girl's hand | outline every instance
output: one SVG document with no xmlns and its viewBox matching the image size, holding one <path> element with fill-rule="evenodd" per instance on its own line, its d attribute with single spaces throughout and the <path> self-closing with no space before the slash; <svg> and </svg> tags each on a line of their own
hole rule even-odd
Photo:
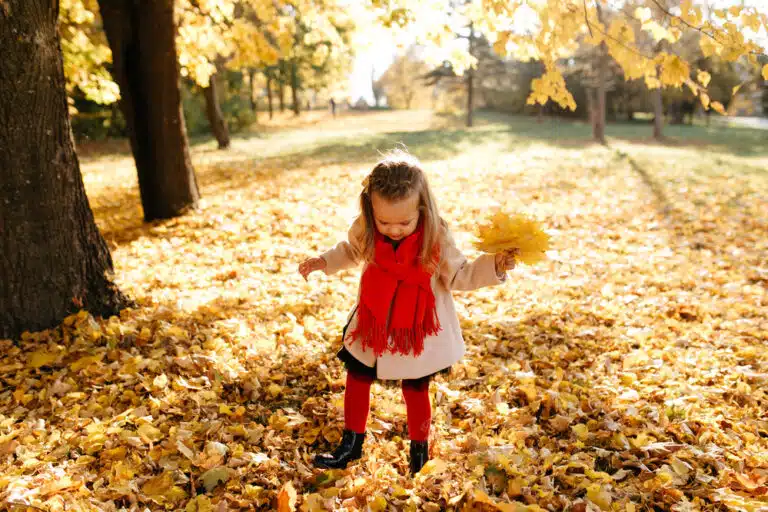
<svg viewBox="0 0 768 512">
<path fill-rule="evenodd" d="M 517 263 L 516 259 L 516 255 L 519 253 L 518 249 L 513 249 L 510 251 L 495 254 L 495 261 L 496 273 L 500 275 L 507 271 L 515 268 Z"/>
<path fill-rule="evenodd" d="M 306 281 L 310 273 L 319 270 L 324 270 L 327 265 L 326 261 L 321 257 L 313 257 L 315 258 L 310 258 L 304 261 L 299 265 L 298 269 L 300 273 L 305 280 Z"/>
</svg>

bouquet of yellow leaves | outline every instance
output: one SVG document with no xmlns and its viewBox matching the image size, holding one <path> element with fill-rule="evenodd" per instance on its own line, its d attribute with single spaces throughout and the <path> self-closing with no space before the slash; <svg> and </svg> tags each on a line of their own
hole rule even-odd
<svg viewBox="0 0 768 512">
<path fill-rule="evenodd" d="M 477 235 L 477 240 L 474 244 L 477 249 L 483 252 L 492 254 L 514 252 L 517 260 L 529 265 L 539 262 L 546 258 L 545 252 L 549 249 L 549 237 L 536 221 L 520 214 L 512 215 L 502 212 L 497 212 L 489 218 L 487 222 L 478 226 Z"/>
</svg>

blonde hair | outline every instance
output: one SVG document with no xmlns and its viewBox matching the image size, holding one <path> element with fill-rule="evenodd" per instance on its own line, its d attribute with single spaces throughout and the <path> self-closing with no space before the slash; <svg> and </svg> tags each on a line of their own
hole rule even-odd
<svg viewBox="0 0 768 512">
<path fill-rule="evenodd" d="M 374 259 L 374 237 L 376 229 L 371 196 L 374 191 L 387 201 L 395 201 L 403 199 L 415 192 L 419 194 L 419 204 L 420 220 L 423 224 L 423 237 L 419 260 L 422 266 L 431 271 L 436 268 L 439 257 L 438 247 L 441 225 L 441 221 L 435 200 L 428 183 L 427 178 L 417 159 L 405 151 L 398 149 L 388 153 L 377 164 L 363 182 L 363 190 L 360 195 L 361 218 L 364 226 L 364 233 L 361 243 L 361 252 L 364 260 L 369 262 Z"/>
</svg>

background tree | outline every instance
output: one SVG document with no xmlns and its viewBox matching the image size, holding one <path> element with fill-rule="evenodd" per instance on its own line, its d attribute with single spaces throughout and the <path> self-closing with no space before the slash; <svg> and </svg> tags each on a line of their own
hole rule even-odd
<svg viewBox="0 0 768 512">
<path fill-rule="evenodd" d="M 111 53 L 97 15 L 96 0 L 62 0 L 60 4 L 59 25 L 67 92 L 69 96 L 70 111 L 75 113 L 73 97 L 78 93 L 82 94 L 86 99 L 99 104 L 110 104 L 119 100 L 119 89 L 106 67 L 111 62 Z"/>
<path fill-rule="evenodd" d="M 576 104 L 563 76 L 562 62 L 576 51 L 582 38 L 596 46 L 602 46 L 619 65 L 629 80 L 638 78 L 679 89 L 685 85 L 705 109 L 712 108 L 721 113 L 726 112 L 721 102 L 711 101 L 705 84 L 701 83 L 696 65 L 673 53 L 662 51 L 650 59 L 638 51 L 634 28 L 621 16 L 603 22 L 598 3 L 569 0 L 558 2 L 527 2 L 523 0 L 487 0 L 466 3 L 460 14 L 470 19 L 478 30 L 494 42 L 494 47 L 499 56 L 513 55 L 519 58 L 540 60 L 545 68 L 543 74 L 532 82 L 528 103 L 545 105 L 550 99 L 563 108 L 576 110 Z M 768 14 L 742 5 L 713 10 L 710 20 L 704 20 L 702 7 L 684 0 L 670 10 L 656 0 L 642 0 L 631 15 L 642 22 L 641 30 L 651 33 L 656 40 L 664 36 L 675 42 L 684 32 L 700 33 L 700 48 L 705 58 L 716 54 L 730 63 L 742 58 L 745 64 L 753 67 L 762 66 L 761 74 L 768 78 L 768 66 L 757 60 L 766 51 L 756 40 L 746 38 L 742 31 L 746 29 L 756 32 L 768 28 Z M 429 16 L 430 12 L 445 12 L 445 4 L 437 0 L 370 0 L 373 8 L 378 9 L 384 23 L 402 26 L 417 26 L 416 32 L 421 33 L 436 46 L 442 46 L 453 32 L 455 24 L 449 15 Z M 469 68 L 466 62 L 473 63 L 466 47 L 463 52 L 455 52 L 451 59 L 459 63 L 460 73 Z M 523 14 L 528 21 L 524 28 L 515 23 Z"/>
<path fill-rule="evenodd" d="M 422 105 L 429 101 L 431 94 L 431 89 L 426 83 L 425 78 L 430 70 L 428 64 L 419 57 L 419 48 L 413 45 L 405 54 L 397 56 L 391 64 L 376 82 L 376 89 L 380 89 L 386 96 L 388 105 L 398 109 L 410 109 L 415 106 Z"/>
<path fill-rule="evenodd" d="M 149 221 L 177 216 L 198 205 L 199 194 L 196 178 L 189 154 L 185 123 L 182 113 L 178 62 L 175 41 L 174 0 L 98 0 L 106 34 L 113 54 L 113 74 L 120 87 L 121 95 L 120 106 L 128 126 L 132 151 L 136 164 L 145 220 Z"/>
<path fill-rule="evenodd" d="M 70 129 L 62 54 L 57 27 L 58 3 L 40 0 L 9 0 L 0 5 L 0 46 L 5 50 L 0 65 L 0 158 L 0 311 L 0 338 L 17 338 L 24 330 L 33 331 L 57 326 L 64 317 L 82 308 L 103 316 L 115 314 L 128 302 L 111 282 L 112 260 L 106 245 L 97 228 L 86 196 Z"/>
<path fill-rule="evenodd" d="M 195 0 L 177 0 L 175 8 L 179 26 L 176 39 L 182 76 L 189 77 L 199 86 L 205 100 L 205 109 L 211 132 L 217 140 L 219 149 L 227 149 L 230 145 L 229 129 L 221 109 L 217 82 L 219 70 L 223 68 L 225 60 L 232 52 L 229 36 L 234 19 L 234 4 L 227 2 L 199 2 Z"/>
</svg>

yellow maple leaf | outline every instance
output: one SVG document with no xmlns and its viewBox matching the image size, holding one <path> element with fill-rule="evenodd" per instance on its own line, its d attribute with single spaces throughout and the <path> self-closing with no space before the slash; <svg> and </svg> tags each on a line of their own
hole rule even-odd
<svg viewBox="0 0 768 512">
<path fill-rule="evenodd" d="M 576 434 L 578 439 L 583 441 L 587 439 L 589 435 L 589 430 L 586 424 L 578 424 L 571 426 L 572 431 Z"/>
<path fill-rule="evenodd" d="M 712 101 L 711 103 L 711 107 L 720 114 L 723 115 L 727 115 L 727 114 L 724 107 L 720 102 L 716 101 Z"/>
<path fill-rule="evenodd" d="M 636 18 L 642 22 L 649 20 L 652 16 L 652 12 L 650 8 L 646 7 L 637 7 L 634 12 Z"/>
<path fill-rule="evenodd" d="M 210 500 L 211 499 L 204 495 L 197 495 L 194 499 L 190 500 L 185 508 L 185 512 L 212 512 L 213 506 Z"/>
<path fill-rule="evenodd" d="M 688 79 L 690 72 L 689 65 L 677 56 L 668 54 L 661 56 L 661 80 L 663 84 L 679 87 Z"/>
<path fill-rule="evenodd" d="M 48 365 L 56 360 L 58 356 L 57 354 L 47 352 L 43 351 L 38 351 L 31 354 L 28 359 L 27 364 L 30 367 L 36 369 Z"/>
<path fill-rule="evenodd" d="M 712 38 L 706 37 L 701 37 L 699 42 L 702 52 L 705 57 L 709 57 L 713 55 L 719 55 L 722 51 L 722 47 L 715 42 Z"/>
<path fill-rule="evenodd" d="M 611 510 L 611 506 L 612 498 L 609 492 L 602 489 L 600 484 L 592 484 L 587 489 L 587 498 L 592 502 L 603 510 Z"/>
<path fill-rule="evenodd" d="M 710 106 L 710 99 L 709 95 L 701 91 L 700 96 L 700 100 L 705 110 L 709 110 Z"/>
<path fill-rule="evenodd" d="M 173 473 L 169 471 L 164 471 L 161 475 L 151 478 L 144 483 L 141 488 L 142 493 L 159 503 L 174 503 L 186 498 L 186 492 L 182 489 L 174 484 L 174 480 Z"/>
<path fill-rule="evenodd" d="M 699 70 L 697 74 L 697 78 L 699 82 L 703 87 L 707 87 L 710 82 L 711 78 L 711 75 L 707 71 Z"/>
<path fill-rule="evenodd" d="M 503 212 L 497 212 L 487 222 L 478 226 L 475 247 L 481 251 L 490 254 L 517 250 L 516 258 L 520 261 L 527 264 L 533 264 L 545 259 L 545 253 L 549 248 L 549 236 L 545 233 L 537 222 L 523 215 L 510 215 Z"/>
<path fill-rule="evenodd" d="M 86 356 L 81 358 L 74 362 L 70 364 L 70 368 L 73 372 L 77 372 L 97 362 L 100 362 L 103 357 L 103 353 L 102 355 Z"/>
<path fill-rule="evenodd" d="M 374 499 L 368 503 L 368 509 L 372 512 L 381 512 L 387 508 L 387 502 L 385 498 L 381 496 L 379 496 Z"/>
<path fill-rule="evenodd" d="M 768 64 L 765 64 L 762 69 L 762 76 L 764 80 L 768 80 Z"/>
</svg>

